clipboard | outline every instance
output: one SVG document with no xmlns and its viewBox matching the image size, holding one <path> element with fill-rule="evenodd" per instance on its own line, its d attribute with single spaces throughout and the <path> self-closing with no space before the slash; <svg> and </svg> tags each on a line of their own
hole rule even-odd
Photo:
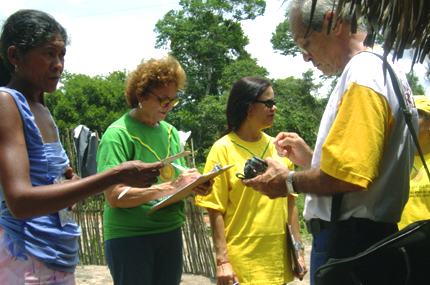
<svg viewBox="0 0 430 285">
<path fill-rule="evenodd" d="M 291 254 L 292 265 L 292 269 L 294 273 L 300 274 L 305 271 L 304 270 L 303 268 L 300 264 L 298 260 L 298 253 L 295 247 L 293 240 L 292 232 L 291 231 L 288 222 L 286 224 L 287 248 L 287 254 Z"/>
<path fill-rule="evenodd" d="M 191 194 L 193 189 L 202 184 L 219 175 L 235 165 L 228 165 L 217 170 L 209 172 L 201 176 L 192 182 L 180 189 L 168 198 L 152 206 L 150 210 L 145 214 L 149 214 L 159 209 L 179 201 Z"/>
</svg>

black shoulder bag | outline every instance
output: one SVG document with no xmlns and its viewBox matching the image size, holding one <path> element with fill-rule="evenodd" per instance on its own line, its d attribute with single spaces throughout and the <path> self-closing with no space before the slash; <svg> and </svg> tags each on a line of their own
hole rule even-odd
<svg viewBox="0 0 430 285">
<path fill-rule="evenodd" d="M 423 220 L 411 224 L 394 234 L 378 242 L 363 252 L 353 257 L 336 259 L 330 258 L 327 263 L 318 268 L 315 274 L 315 283 L 323 285 L 368 284 L 430 284 L 430 220 Z M 405 119 L 413 138 L 428 176 L 430 179 L 430 174 L 425 162 L 417 137 L 413 127 L 411 114 L 406 107 L 396 76 L 392 68 L 381 55 L 374 54 L 382 59 L 389 72 L 399 103 L 400 108 L 404 115 Z M 328 256 L 330 256 L 330 249 L 333 243 L 335 227 L 339 216 L 342 195 L 333 195 L 332 215 L 329 238 L 328 251 Z"/>
</svg>

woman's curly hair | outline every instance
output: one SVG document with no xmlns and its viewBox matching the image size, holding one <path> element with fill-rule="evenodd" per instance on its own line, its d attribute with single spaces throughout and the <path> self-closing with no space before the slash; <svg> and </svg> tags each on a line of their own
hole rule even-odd
<svg viewBox="0 0 430 285">
<path fill-rule="evenodd" d="M 152 58 L 148 60 L 142 60 L 135 70 L 129 74 L 125 90 L 125 94 L 127 102 L 132 108 L 136 108 L 138 105 L 138 97 L 146 94 L 151 90 L 167 86 L 173 83 L 177 86 L 177 90 L 184 91 L 186 78 L 185 72 L 177 60 L 169 55 L 160 59 Z"/>
</svg>

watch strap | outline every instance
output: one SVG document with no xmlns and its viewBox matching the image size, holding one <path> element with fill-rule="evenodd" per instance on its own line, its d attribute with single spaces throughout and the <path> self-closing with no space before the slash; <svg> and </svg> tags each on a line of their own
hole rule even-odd
<svg viewBox="0 0 430 285">
<path fill-rule="evenodd" d="M 294 171 L 290 171 L 288 175 L 286 181 L 286 185 L 288 193 L 289 194 L 294 194 L 296 193 L 294 189 L 293 182 L 293 174 L 296 172 Z"/>
</svg>

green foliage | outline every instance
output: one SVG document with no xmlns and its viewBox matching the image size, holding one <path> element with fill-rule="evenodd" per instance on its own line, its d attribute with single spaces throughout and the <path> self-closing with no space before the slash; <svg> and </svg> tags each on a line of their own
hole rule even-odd
<svg viewBox="0 0 430 285">
<path fill-rule="evenodd" d="M 176 58 L 183 66 L 187 74 L 188 84 L 186 101 L 200 101 L 204 95 L 220 95 L 218 83 L 222 76 L 223 70 L 237 59 L 251 58 L 244 47 L 250 42 L 243 31 L 239 21 L 247 19 L 254 19 L 265 12 L 265 1 L 259 0 L 237 0 L 221 1 L 209 0 L 205 1 L 193 0 L 183 0 L 179 2 L 183 9 L 179 11 L 171 10 L 160 20 L 156 24 L 154 31 L 158 34 L 155 47 L 170 49 L 170 54 Z"/>
<path fill-rule="evenodd" d="M 419 78 L 416 76 L 415 75 L 413 71 L 410 71 L 412 72 L 406 74 L 407 79 L 410 86 L 414 95 L 425 95 L 425 90 L 423 86 L 419 83 Z"/>
<path fill-rule="evenodd" d="M 168 113 L 165 120 L 167 121 L 175 126 L 180 126 L 180 130 L 185 131 L 191 131 L 193 140 L 197 165 L 206 163 L 205 162 L 211 146 L 219 137 L 221 133 L 226 127 L 226 122 L 225 113 L 227 98 L 228 94 L 223 94 L 221 97 L 213 95 L 203 97 L 202 99 L 192 111 L 187 110 L 173 111 Z"/>
<path fill-rule="evenodd" d="M 273 49 L 279 51 L 283 55 L 291 55 L 296 56 L 300 51 L 294 41 L 293 41 L 291 32 L 289 22 L 286 18 L 283 22 L 279 23 L 277 27 L 276 28 L 275 33 L 272 33 L 272 36 L 271 41 Z"/>
<path fill-rule="evenodd" d="M 224 1 L 214 0 L 181 0 L 179 4 L 183 7 L 184 10 L 189 12 L 190 15 L 194 15 L 198 14 L 202 12 L 209 11 L 219 16 L 226 16 L 230 15 L 231 18 L 237 21 L 246 20 L 253 20 L 258 16 L 264 14 L 266 3 L 264 0 L 228 0 Z"/>
<path fill-rule="evenodd" d="M 259 66 L 256 59 L 247 58 L 247 59 L 236 60 L 236 61 L 226 67 L 223 72 L 221 78 L 218 82 L 219 88 L 222 93 L 230 91 L 235 82 L 241 78 L 248 76 L 256 76 L 265 78 L 269 73 L 266 68 Z"/>
<path fill-rule="evenodd" d="M 91 130 L 102 134 L 109 125 L 125 113 L 129 109 L 124 97 L 124 89 L 126 76 L 125 71 L 118 71 L 110 73 L 108 76 L 97 76 L 91 77 L 81 74 L 72 74 L 65 71 L 60 82 L 62 86 L 53 93 L 46 96 L 46 103 L 59 129 L 60 134 L 64 135 L 66 129 L 75 127 L 80 124 L 86 125 Z"/>
<path fill-rule="evenodd" d="M 303 79 L 298 79 L 291 77 L 284 79 L 278 79 L 274 81 L 273 86 L 278 110 L 275 114 L 275 120 L 273 126 L 265 132 L 275 137 L 280 132 L 285 131 L 298 133 L 312 148 L 315 145 L 318 128 L 325 106 L 326 100 L 317 98 L 313 96 L 321 86 L 321 84 L 314 84 L 312 79 L 313 71 L 309 70 L 303 74 Z"/>
<path fill-rule="evenodd" d="M 299 218 L 300 234 L 301 234 L 302 242 L 307 245 L 311 243 L 312 237 L 312 235 L 307 232 L 306 227 L 306 222 L 303 216 L 303 213 L 305 201 L 305 196 L 304 194 L 300 194 L 295 200 L 297 206 Z"/>
</svg>

